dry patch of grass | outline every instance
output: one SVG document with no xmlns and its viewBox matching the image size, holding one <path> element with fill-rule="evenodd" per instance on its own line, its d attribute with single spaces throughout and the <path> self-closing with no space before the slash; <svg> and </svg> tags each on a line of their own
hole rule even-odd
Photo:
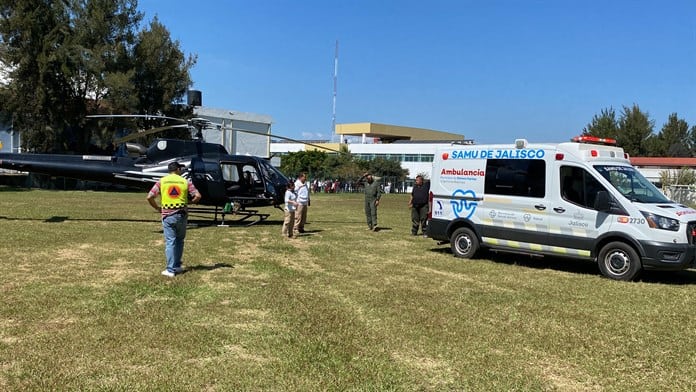
<svg viewBox="0 0 696 392">
<path fill-rule="evenodd" d="M 420 374 L 427 385 L 429 389 L 436 390 L 449 389 L 456 384 L 456 371 L 444 360 L 436 358 L 419 355 L 415 353 L 393 352 L 392 356 L 394 360 Z"/>
<path fill-rule="evenodd" d="M 531 364 L 531 370 L 537 369 L 539 373 L 552 387 L 555 390 L 571 392 L 594 391 L 599 391 L 603 390 L 600 384 L 589 375 L 584 373 L 578 366 L 563 360 L 557 357 L 548 357 Z"/>
</svg>

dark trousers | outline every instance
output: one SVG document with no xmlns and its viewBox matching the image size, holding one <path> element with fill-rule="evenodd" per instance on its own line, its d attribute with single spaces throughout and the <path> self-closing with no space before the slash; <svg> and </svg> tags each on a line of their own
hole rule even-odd
<svg viewBox="0 0 696 392">
<path fill-rule="evenodd" d="M 411 233 L 415 235 L 418 233 L 419 226 L 420 226 L 422 233 L 425 234 L 427 221 L 428 209 L 429 211 L 428 204 L 423 205 L 419 206 L 414 205 L 411 209 L 411 218 L 412 224 Z"/>
</svg>

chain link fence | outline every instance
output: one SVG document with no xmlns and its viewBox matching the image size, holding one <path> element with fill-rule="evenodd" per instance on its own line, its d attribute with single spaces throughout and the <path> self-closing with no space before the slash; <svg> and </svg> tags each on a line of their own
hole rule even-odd
<svg viewBox="0 0 696 392">
<path fill-rule="evenodd" d="M 670 185 L 663 187 L 663 191 L 667 197 L 676 202 L 690 206 L 696 206 L 696 185 Z"/>
</svg>

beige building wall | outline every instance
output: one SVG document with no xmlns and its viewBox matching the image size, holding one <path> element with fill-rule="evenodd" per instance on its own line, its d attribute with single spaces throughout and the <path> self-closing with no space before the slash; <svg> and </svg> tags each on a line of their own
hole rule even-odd
<svg viewBox="0 0 696 392">
<path fill-rule="evenodd" d="M 336 124 L 336 133 L 340 135 L 349 136 L 357 136 L 365 138 L 378 138 L 385 143 L 389 143 L 398 140 L 416 140 L 439 141 L 443 141 L 464 140 L 464 135 L 427 129 L 366 122 L 364 123 L 354 123 Z"/>
</svg>

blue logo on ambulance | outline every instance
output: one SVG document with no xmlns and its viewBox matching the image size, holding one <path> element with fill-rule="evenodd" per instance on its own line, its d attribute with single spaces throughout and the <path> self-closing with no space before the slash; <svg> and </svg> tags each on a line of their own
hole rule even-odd
<svg viewBox="0 0 696 392">
<path fill-rule="evenodd" d="M 454 213 L 457 218 L 464 218 L 469 219 L 473 214 L 478 204 L 475 200 L 476 196 L 475 192 L 471 190 L 465 190 L 458 189 L 451 195 L 460 200 L 451 200 L 450 202 Z"/>
</svg>

